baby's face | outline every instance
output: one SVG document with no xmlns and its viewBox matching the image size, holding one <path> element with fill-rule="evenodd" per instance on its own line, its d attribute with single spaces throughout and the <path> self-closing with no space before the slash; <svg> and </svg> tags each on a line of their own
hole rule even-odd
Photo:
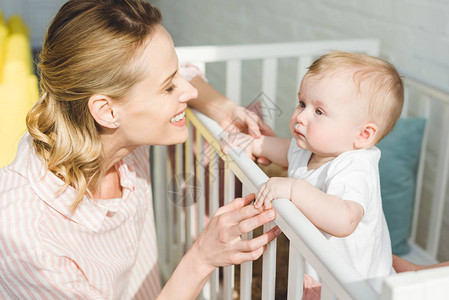
<svg viewBox="0 0 449 300">
<path fill-rule="evenodd" d="M 301 148 L 308 150 L 320 156 L 327 157 L 335 157 L 346 151 L 355 149 L 354 142 L 361 132 L 364 122 L 365 116 L 361 116 L 362 108 L 360 97 L 353 82 L 352 73 L 344 73 L 340 72 L 322 76 L 306 75 L 302 81 L 298 95 L 298 105 L 294 112 L 290 121 L 290 127 L 292 135 L 296 140 L 297 145 Z"/>
</svg>

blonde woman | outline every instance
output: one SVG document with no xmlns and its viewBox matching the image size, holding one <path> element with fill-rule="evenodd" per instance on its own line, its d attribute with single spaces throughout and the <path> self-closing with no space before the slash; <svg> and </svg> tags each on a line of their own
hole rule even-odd
<svg viewBox="0 0 449 300">
<path fill-rule="evenodd" d="M 63 5 L 48 29 L 40 57 L 40 79 L 41 97 L 27 115 L 28 133 L 22 138 L 14 163 L 0 170 L 0 296 L 10 299 L 126 299 L 134 297 L 144 299 L 195 299 L 214 268 L 256 259 L 261 255 L 266 245 L 280 233 L 278 227 L 250 241 L 242 241 L 240 235 L 274 219 L 274 210 L 260 211 L 249 205 L 255 195 L 238 199 L 219 209 L 182 260 L 162 290 L 159 277 L 149 174 L 149 145 L 167 145 L 185 142 L 188 134 L 185 124 L 184 114 L 188 101 L 197 97 L 197 90 L 179 75 L 177 58 L 170 35 L 160 24 L 160 12 L 148 3 L 140 0 L 72 0 Z M 217 98 L 208 104 L 207 99 L 216 96 L 214 90 L 197 78 L 203 92 L 194 105 L 208 114 L 222 108 L 215 116 L 220 122 L 243 110 L 231 105 L 227 99 Z M 250 118 L 243 121 L 255 133 L 260 127 Z"/>
</svg>

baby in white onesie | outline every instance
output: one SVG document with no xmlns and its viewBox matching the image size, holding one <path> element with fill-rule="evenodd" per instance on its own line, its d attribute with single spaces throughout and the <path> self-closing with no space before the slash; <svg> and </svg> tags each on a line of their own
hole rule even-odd
<svg viewBox="0 0 449 300">
<path fill-rule="evenodd" d="M 238 134 L 228 137 L 228 143 L 234 145 L 248 145 L 244 150 L 249 156 L 264 157 L 281 166 L 288 166 L 288 178 L 271 178 L 260 188 L 256 197 L 255 206 L 269 208 L 272 200 L 279 198 L 290 199 L 315 226 L 324 234 L 340 253 L 360 274 L 363 278 L 370 279 L 375 289 L 380 290 L 382 277 L 389 275 L 392 270 L 392 258 L 389 234 L 382 208 L 378 168 L 380 150 L 374 145 L 391 131 L 399 117 L 403 106 L 403 86 L 399 75 L 393 65 L 383 60 L 366 55 L 341 52 L 332 52 L 321 57 L 312 64 L 302 81 L 298 95 L 298 105 L 290 120 L 291 139 L 263 136 L 248 143 L 249 136 Z M 309 274 L 319 280 L 312 269 Z"/>
</svg>

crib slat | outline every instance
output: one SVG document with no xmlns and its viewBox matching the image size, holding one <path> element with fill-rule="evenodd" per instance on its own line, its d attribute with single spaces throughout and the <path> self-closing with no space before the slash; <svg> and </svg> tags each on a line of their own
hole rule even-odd
<svg viewBox="0 0 449 300">
<path fill-rule="evenodd" d="M 167 280 L 170 273 L 168 267 L 169 259 L 169 255 L 167 255 L 167 247 L 172 244 L 169 241 L 169 235 L 173 232 L 167 226 L 166 222 L 167 218 L 167 213 L 171 206 L 167 206 L 166 199 L 166 193 L 165 188 L 167 184 L 167 148 L 166 146 L 152 146 L 153 161 L 154 175 L 151 179 L 154 187 L 154 199 L 153 199 L 155 210 L 155 222 L 158 229 L 156 232 L 157 233 L 158 249 L 161 273 L 164 281 Z"/>
<path fill-rule="evenodd" d="M 241 100 L 241 60 L 233 60 L 227 62 L 226 77 L 226 96 L 230 99 L 237 104 L 240 104 Z"/>
<path fill-rule="evenodd" d="M 224 203 L 226 204 L 230 202 L 234 199 L 235 177 L 229 167 L 229 163 L 225 161 L 224 180 Z M 233 300 L 234 278 L 234 266 L 223 267 L 223 300 Z"/>
<path fill-rule="evenodd" d="M 197 66 L 203 75 L 206 76 L 206 63 L 204 62 L 196 61 L 191 63 L 196 66 Z"/>
<path fill-rule="evenodd" d="M 251 261 L 247 261 L 249 262 L 242 263 L 240 266 L 240 300 L 251 300 L 252 275 L 252 267 L 253 265 Z M 249 189 L 248 189 L 246 184 L 242 183 L 243 184 L 242 189 L 242 195 L 244 196 L 250 193 Z M 248 240 L 253 238 L 253 234 L 254 233 L 250 232 L 242 236 L 242 239 L 246 239 Z"/>
<path fill-rule="evenodd" d="M 325 283 L 322 283 L 321 292 L 321 300 L 334 300 L 338 299 L 336 297 Z"/>
<path fill-rule="evenodd" d="M 276 97 L 277 73 L 277 59 L 273 58 L 268 59 L 263 59 L 262 84 L 262 91 L 271 101 L 275 101 Z M 270 126 L 274 130 L 275 128 L 275 114 L 271 107 L 267 106 L 272 103 L 267 103 L 262 106 L 262 111 L 265 123 Z"/>
<path fill-rule="evenodd" d="M 175 258 L 173 262 L 173 270 L 181 259 L 183 255 L 183 250 L 185 243 L 185 211 L 183 206 L 185 200 L 182 193 L 182 181 L 184 180 L 183 175 L 183 166 L 182 168 L 183 161 L 182 144 L 177 144 L 175 147 L 175 162 L 176 166 L 175 170 L 176 174 L 174 174 L 175 182 L 176 185 L 175 190 L 177 192 L 175 196 L 176 197 L 175 208 L 176 236 L 175 245 L 176 245 L 175 249 L 176 253 Z"/>
<path fill-rule="evenodd" d="M 209 218 L 212 218 L 218 208 L 219 204 L 219 165 L 218 156 L 213 149 L 211 145 L 209 145 L 209 149 L 207 153 L 209 153 L 209 207 Z M 210 283 L 210 299 L 214 300 L 218 299 L 219 283 L 219 271 L 217 268 L 212 274 L 209 281 Z"/>
<path fill-rule="evenodd" d="M 289 250 L 289 256 L 288 279 L 288 289 L 287 300 L 297 300 L 302 299 L 303 293 L 303 288 L 304 260 L 299 251 L 292 243 L 290 243 Z"/>
<path fill-rule="evenodd" d="M 427 248 L 428 252 L 434 257 L 436 257 L 438 250 L 444 208 L 444 204 L 447 187 L 447 183 L 449 171 L 448 164 L 449 166 L 449 133 L 441 134 L 442 138 L 438 156 L 438 161 L 435 186 L 434 190 L 435 192 L 433 196 L 432 206 L 428 233 Z M 449 105 L 445 105 L 444 109 L 443 122 L 442 128 L 449 128 Z"/>
<path fill-rule="evenodd" d="M 252 278 L 252 274 L 253 266 L 251 261 L 247 262 L 245 262 L 240 265 L 240 300 L 251 300 Z M 248 233 L 243 235 L 242 239 L 248 240 L 253 238 L 253 236 L 252 231 Z"/>
<path fill-rule="evenodd" d="M 187 126 L 189 131 L 189 136 L 185 144 L 185 172 L 184 176 L 185 184 L 185 200 L 186 222 L 186 249 L 190 249 L 193 243 L 195 232 L 195 211 L 193 189 L 194 178 L 193 165 L 193 130 L 190 122 L 187 122 Z"/>
<path fill-rule="evenodd" d="M 276 238 L 271 243 L 267 245 L 267 248 L 263 255 L 262 278 L 262 300 L 274 300 L 275 294 L 275 287 L 276 265 Z M 263 226 L 264 230 L 262 231 L 266 232 L 275 227 L 275 222 L 271 222 Z"/>
<path fill-rule="evenodd" d="M 166 226 L 168 233 L 167 238 L 167 248 L 168 258 L 167 260 L 168 268 L 170 271 L 165 278 L 165 280 L 168 280 L 170 274 L 173 272 L 175 264 L 174 260 L 175 256 L 176 239 L 175 234 L 174 225 L 175 223 L 174 218 L 175 200 L 176 202 L 175 187 L 173 186 L 174 180 L 174 175 L 172 171 L 172 164 L 175 165 L 175 160 L 171 161 L 167 159 L 166 164 L 167 167 L 166 180 L 168 182 L 167 187 L 167 195 L 170 202 L 167 202 L 167 215 Z"/>
<path fill-rule="evenodd" d="M 419 161 L 418 171 L 416 185 L 415 194 L 413 215 L 411 232 L 410 239 L 415 244 L 416 239 L 418 224 L 419 214 L 419 210 L 421 202 L 421 193 L 423 188 L 423 184 L 424 168 L 426 159 L 427 151 L 427 143 L 429 132 L 429 124 L 426 124 L 425 130 L 423 135 Z M 423 115 L 422 115 L 427 121 L 427 123 L 430 118 L 431 106 L 430 98 L 425 95 L 420 99 L 420 105 L 424 104 Z"/>
<path fill-rule="evenodd" d="M 409 107 L 410 97 L 410 93 L 409 89 L 405 88 L 404 89 L 404 100 L 403 107 L 401 113 L 401 118 L 404 118 L 409 116 Z"/>
<path fill-rule="evenodd" d="M 204 226 L 204 219 L 206 211 L 205 210 L 205 180 L 204 176 L 205 158 L 204 140 L 202 139 L 199 129 L 196 132 L 196 145 L 197 153 L 196 172 L 197 176 L 196 181 L 196 187 L 197 195 L 196 195 L 198 206 L 197 215 L 198 219 L 197 232 L 197 236 L 203 230 Z"/>
<path fill-rule="evenodd" d="M 300 84 L 302 79 L 307 72 L 308 71 L 308 67 L 312 64 L 313 60 L 313 57 L 309 56 L 301 56 L 300 58 L 299 56 L 298 62 L 297 75 L 298 73 L 297 90 L 295 91 L 299 91 Z"/>
</svg>

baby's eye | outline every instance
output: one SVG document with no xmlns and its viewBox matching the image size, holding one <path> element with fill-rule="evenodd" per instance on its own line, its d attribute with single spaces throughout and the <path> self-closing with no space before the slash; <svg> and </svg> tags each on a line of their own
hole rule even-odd
<svg viewBox="0 0 449 300">
<path fill-rule="evenodd" d="M 177 86 L 173 85 L 169 87 L 165 90 L 165 91 L 170 94 L 171 93 L 177 88 L 175 87 Z"/>
<path fill-rule="evenodd" d="M 304 108 L 306 107 L 306 105 L 304 101 L 299 101 L 299 107 Z"/>
<path fill-rule="evenodd" d="M 316 112 L 317 115 L 323 115 L 324 113 L 321 109 L 317 108 L 315 112 Z"/>
</svg>

